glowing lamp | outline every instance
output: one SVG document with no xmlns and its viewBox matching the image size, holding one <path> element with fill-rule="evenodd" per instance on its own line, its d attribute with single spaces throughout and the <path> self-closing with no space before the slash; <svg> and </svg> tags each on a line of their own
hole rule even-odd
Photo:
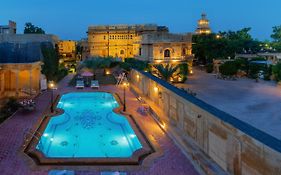
<svg viewBox="0 0 281 175">
<path fill-rule="evenodd" d="M 158 87 L 155 86 L 154 89 L 155 92 L 158 92 Z"/>
</svg>

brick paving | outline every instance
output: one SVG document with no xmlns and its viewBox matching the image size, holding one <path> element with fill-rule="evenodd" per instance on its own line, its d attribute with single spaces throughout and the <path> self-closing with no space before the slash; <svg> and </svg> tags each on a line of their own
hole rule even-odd
<svg viewBox="0 0 281 175">
<path fill-rule="evenodd" d="M 23 143 L 24 130 L 31 128 L 38 122 L 46 110 L 50 102 L 50 92 L 44 92 L 35 99 L 37 106 L 36 112 L 24 113 L 19 111 L 9 119 L 0 125 L 0 175 L 47 175 L 48 171 L 44 167 L 41 171 L 40 167 L 33 171 L 23 157 L 20 149 Z M 199 174 L 195 169 L 192 164 L 181 151 L 165 133 L 160 128 L 150 116 L 142 116 L 136 112 L 139 105 L 139 103 L 131 92 L 127 92 L 127 108 L 129 113 L 133 115 L 147 135 L 154 138 L 160 146 L 164 153 L 161 157 L 155 160 L 150 167 L 146 169 L 127 171 L 127 175 L 173 175 L 171 174 L 180 175 L 195 175 Z M 61 81 L 55 94 L 60 94 L 75 91 L 96 91 L 86 87 L 84 90 L 77 90 L 72 87 L 67 87 L 68 82 L 72 76 L 70 75 Z M 114 86 L 102 86 L 99 90 L 118 93 L 121 98 L 123 93 L 121 88 Z M 72 168 L 72 170 L 75 170 L 75 174 L 82 175 L 99 175 L 100 171 L 90 170 L 76 170 Z"/>
</svg>

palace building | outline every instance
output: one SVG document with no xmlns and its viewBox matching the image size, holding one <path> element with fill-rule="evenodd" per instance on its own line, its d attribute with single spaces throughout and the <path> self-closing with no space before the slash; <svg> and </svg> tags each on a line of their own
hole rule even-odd
<svg viewBox="0 0 281 175">
<path fill-rule="evenodd" d="M 72 59 L 71 58 L 75 59 L 76 46 L 76 42 L 71 40 L 66 40 L 62 41 L 59 41 L 58 44 L 59 53 L 62 58 L 68 58 Z"/>
<path fill-rule="evenodd" d="M 88 43 L 91 56 L 99 56 L 104 57 L 109 56 L 121 58 L 135 58 L 157 64 L 162 63 L 171 63 L 175 64 L 178 63 L 185 62 L 189 59 L 192 59 L 192 33 L 184 34 L 171 34 L 166 26 L 159 26 L 152 24 L 148 24 L 146 25 L 125 25 L 103 26 L 93 26 L 89 27 L 88 34 Z"/>
<path fill-rule="evenodd" d="M 156 33 L 152 34 L 143 34 L 141 37 L 140 45 L 139 50 L 139 55 L 135 58 L 157 64 L 162 63 L 171 63 L 173 64 L 185 62 L 189 60 L 190 58 L 192 61 L 192 35 L 191 33 L 185 34 L 181 34 L 161 33 Z"/>
<path fill-rule="evenodd" d="M 92 56 L 103 56 L 101 57 L 109 56 L 121 58 L 123 59 L 137 56 L 139 52 L 140 42 L 140 35 L 147 33 L 156 33 L 161 32 L 168 33 L 168 28 L 164 26 L 159 26 L 152 24 L 148 24 L 146 25 L 117 25 L 95 26 L 90 26 L 88 30 L 88 42 L 90 54 Z"/>
<path fill-rule="evenodd" d="M 198 25 L 196 30 L 196 34 L 210 34 L 211 32 L 211 30 L 209 26 L 209 20 L 207 18 L 205 13 L 203 13 L 200 20 L 198 20 Z"/>
</svg>

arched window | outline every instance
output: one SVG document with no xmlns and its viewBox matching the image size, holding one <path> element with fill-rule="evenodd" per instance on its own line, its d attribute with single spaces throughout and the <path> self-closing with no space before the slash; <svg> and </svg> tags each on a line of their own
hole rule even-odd
<svg viewBox="0 0 281 175">
<path fill-rule="evenodd" d="M 120 53 L 122 56 L 124 54 L 124 50 L 121 50 Z"/>
<path fill-rule="evenodd" d="M 164 57 L 170 57 L 170 50 L 168 49 L 167 48 L 164 52 Z"/>
</svg>

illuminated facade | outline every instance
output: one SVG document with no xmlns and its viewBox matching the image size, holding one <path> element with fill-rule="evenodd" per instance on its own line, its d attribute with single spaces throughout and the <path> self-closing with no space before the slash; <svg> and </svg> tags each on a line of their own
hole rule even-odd
<svg viewBox="0 0 281 175">
<path fill-rule="evenodd" d="M 202 19 L 198 20 L 198 25 L 196 30 L 196 34 L 210 34 L 211 32 L 211 30 L 209 26 L 209 21 L 206 17 L 206 14 L 203 13 L 201 18 Z"/>
<path fill-rule="evenodd" d="M 109 56 L 121 58 L 123 59 L 137 56 L 139 53 L 141 35 L 147 33 L 168 32 L 168 28 L 166 27 L 154 25 L 114 25 L 112 26 L 90 26 L 88 30 L 88 42 L 90 54 L 92 56 L 103 56 L 101 57 Z"/>
<path fill-rule="evenodd" d="M 41 82 L 46 81 L 45 76 L 41 74 L 41 69 L 43 57 L 41 50 L 42 45 L 49 47 L 54 47 L 55 40 L 52 39 L 54 35 L 44 35 L 38 34 L 38 38 L 33 34 L 21 35 L 16 34 L 12 35 L 0 35 L 0 98 L 17 97 L 25 97 L 37 95 L 40 91 L 42 87 Z"/>
<path fill-rule="evenodd" d="M 65 41 L 59 41 L 58 44 L 59 53 L 61 57 L 74 58 L 75 58 L 76 46 L 76 42 L 74 41 L 69 40 Z"/>
<path fill-rule="evenodd" d="M 192 34 L 188 33 L 189 34 L 182 34 L 160 33 L 156 33 L 154 34 L 143 34 L 141 37 L 140 47 L 139 50 L 139 55 L 135 58 L 137 58 L 141 60 L 149 61 L 152 63 L 170 63 L 174 64 L 188 61 L 190 58 L 192 61 Z"/>
<path fill-rule="evenodd" d="M 41 65 L 43 64 L 39 61 L 35 62 L 27 63 L 0 63 L 0 100 L 1 98 L 10 97 L 24 97 L 38 94 L 40 91 L 41 69 Z"/>
</svg>

